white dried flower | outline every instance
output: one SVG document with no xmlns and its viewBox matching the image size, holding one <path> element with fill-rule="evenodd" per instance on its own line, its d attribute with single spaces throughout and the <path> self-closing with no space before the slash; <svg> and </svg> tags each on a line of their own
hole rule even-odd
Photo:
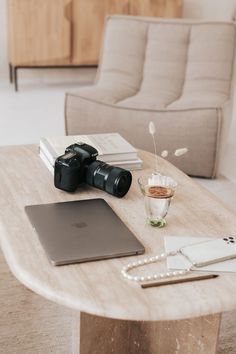
<svg viewBox="0 0 236 354">
<path fill-rule="evenodd" d="M 161 156 L 164 158 L 168 157 L 168 153 L 169 154 L 167 150 L 163 150 L 161 153 Z"/>
<path fill-rule="evenodd" d="M 151 120 L 149 123 L 149 132 L 152 136 L 153 135 L 156 133 L 156 129 L 154 124 Z"/>
<path fill-rule="evenodd" d="M 188 148 L 179 148 L 181 149 L 177 149 L 174 154 L 174 155 L 178 157 L 183 155 L 188 152 Z"/>
<path fill-rule="evenodd" d="M 155 139 L 154 134 L 155 136 L 156 130 L 154 123 L 151 120 L 149 123 L 149 132 L 152 136 L 154 148 L 156 164 L 156 171 L 158 171 L 158 164 L 157 151 Z"/>
</svg>

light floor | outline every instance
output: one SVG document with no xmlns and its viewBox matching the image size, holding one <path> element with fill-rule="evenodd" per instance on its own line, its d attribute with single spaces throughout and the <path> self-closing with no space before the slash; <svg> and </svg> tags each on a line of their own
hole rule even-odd
<svg viewBox="0 0 236 354">
<path fill-rule="evenodd" d="M 71 311 L 52 303 L 33 293 L 20 284 L 11 274 L 0 252 L 0 354 L 71 354 L 72 330 L 74 319 Z M 22 80 L 25 74 L 20 74 L 20 91 L 16 94 L 8 82 L 0 83 L 0 145 L 4 145 L 32 143 L 38 143 L 40 137 L 64 134 L 64 92 L 70 90 L 74 90 L 79 86 L 91 83 L 95 75 L 95 70 L 82 69 L 73 71 L 73 76 L 61 74 L 62 80 L 55 78 L 56 73 L 51 73 L 35 75 L 35 82 Z M 236 209 L 236 184 L 232 181 L 236 181 L 236 165 L 234 161 L 236 154 L 233 150 L 228 150 L 224 170 L 229 179 L 223 176 L 216 180 L 194 179 L 221 198 L 222 202 Z M 236 312 L 224 314 L 222 325 L 219 347 L 219 354 L 236 354 Z M 65 80 L 70 76 L 71 80 Z"/>
</svg>

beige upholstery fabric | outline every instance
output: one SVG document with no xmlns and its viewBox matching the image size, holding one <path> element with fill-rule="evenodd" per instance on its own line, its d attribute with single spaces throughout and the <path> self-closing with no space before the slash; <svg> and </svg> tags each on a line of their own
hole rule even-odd
<svg viewBox="0 0 236 354">
<path fill-rule="evenodd" d="M 153 151 L 152 142 L 148 133 L 148 124 L 150 120 L 154 121 L 158 132 L 157 141 L 159 150 L 168 149 L 171 153 L 177 148 L 186 146 L 190 149 L 188 155 L 178 159 L 170 157 L 171 161 L 190 175 L 210 177 L 214 177 L 217 169 L 221 144 L 222 129 L 226 119 L 223 108 L 226 102 L 229 106 L 233 70 L 235 39 L 235 25 L 231 23 L 200 22 L 192 21 L 151 19 L 120 16 L 108 17 L 98 78 L 96 84 L 90 87 L 82 88 L 76 92 L 66 94 L 66 129 L 68 134 L 73 134 L 117 131 L 139 148 Z"/>
</svg>

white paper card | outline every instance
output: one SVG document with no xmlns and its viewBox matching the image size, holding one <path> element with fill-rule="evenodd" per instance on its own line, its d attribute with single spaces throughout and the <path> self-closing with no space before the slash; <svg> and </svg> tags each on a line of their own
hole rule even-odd
<svg viewBox="0 0 236 354">
<path fill-rule="evenodd" d="M 210 240 L 213 238 L 186 237 L 172 236 L 170 237 L 165 237 L 164 241 L 165 247 L 166 252 L 174 251 L 179 249 L 182 247 L 196 243 L 203 242 Z M 213 264 L 203 267 L 196 269 L 196 271 L 223 272 L 236 272 L 236 259 L 231 259 L 233 260 L 229 260 L 222 262 Z M 169 257 L 167 259 L 167 267 L 170 269 L 185 269 L 190 268 L 191 264 L 183 255 L 179 254 L 178 255 Z"/>
</svg>

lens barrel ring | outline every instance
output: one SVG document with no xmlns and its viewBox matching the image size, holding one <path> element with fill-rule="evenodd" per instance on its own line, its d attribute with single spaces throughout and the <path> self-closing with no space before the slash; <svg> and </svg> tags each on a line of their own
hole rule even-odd
<svg viewBox="0 0 236 354">
<path fill-rule="evenodd" d="M 112 166 L 103 162 L 103 161 L 96 160 L 89 165 L 87 169 L 86 178 L 86 183 L 90 185 L 106 191 L 108 193 L 117 197 L 122 198 L 128 191 L 130 187 L 132 180 L 132 176 L 130 172 L 126 170 L 119 167 Z"/>
<path fill-rule="evenodd" d="M 118 197 L 122 197 L 126 194 L 129 189 L 132 180 L 132 176 L 130 172 L 122 169 L 118 167 L 114 167 L 111 171 L 107 179 L 107 182 L 105 188 L 106 192 L 107 192 Z"/>
</svg>

